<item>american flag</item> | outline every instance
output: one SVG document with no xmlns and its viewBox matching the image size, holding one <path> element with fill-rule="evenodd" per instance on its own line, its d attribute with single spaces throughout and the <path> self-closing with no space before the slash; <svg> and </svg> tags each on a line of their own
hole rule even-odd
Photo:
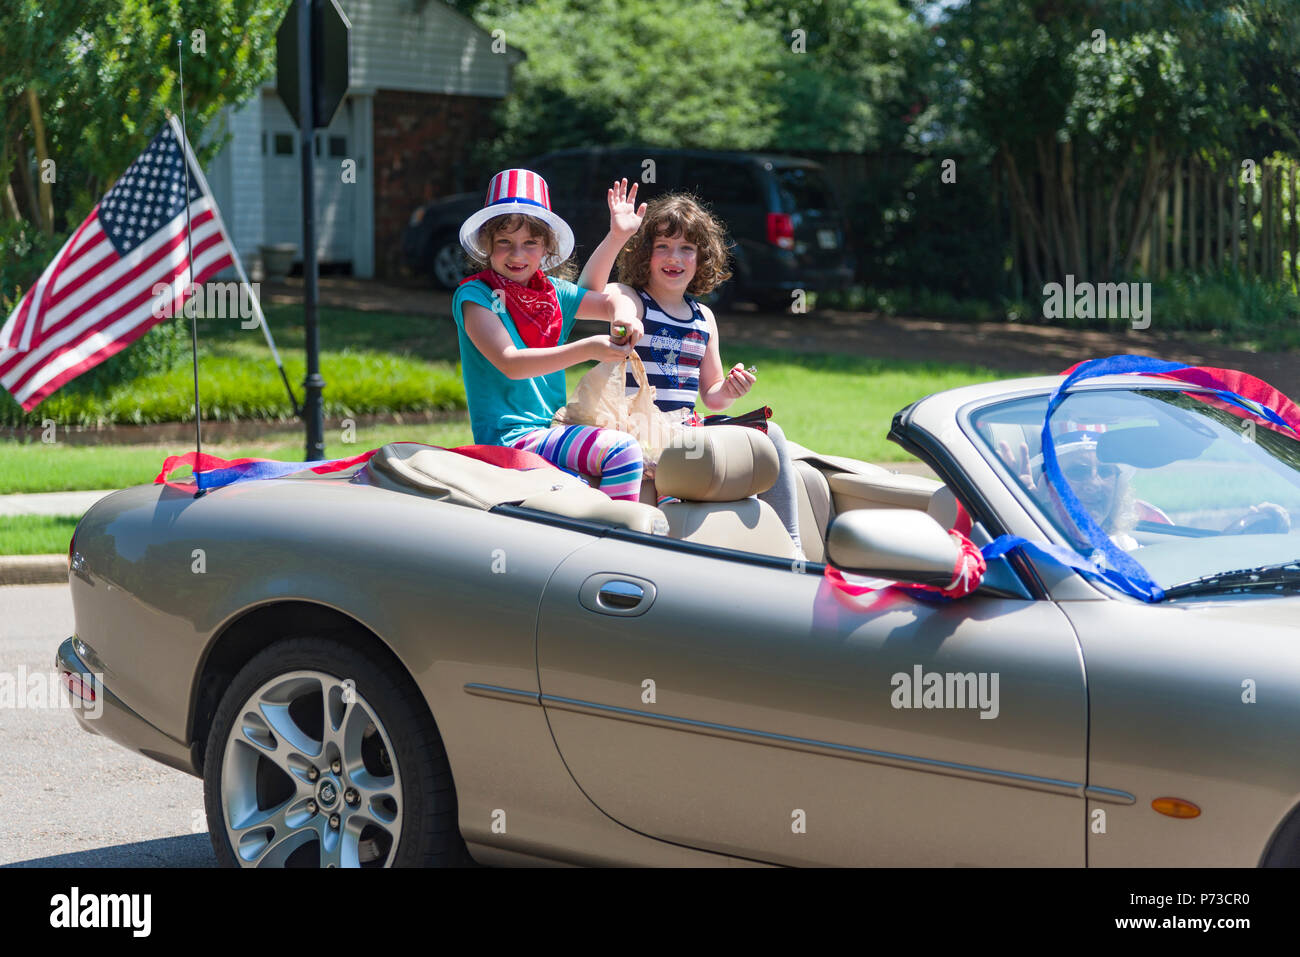
<svg viewBox="0 0 1300 957">
<path fill-rule="evenodd" d="M 234 254 L 213 199 L 175 118 L 171 118 L 95 207 L 0 328 L 0 383 L 28 412 L 63 385 L 131 344 L 168 315 L 176 316 L 188 297 L 190 280 L 186 234 L 186 207 L 188 198 L 196 285 L 234 264 Z M 168 288 L 160 296 L 153 291 L 160 283 Z M 187 161 L 190 169 L 188 194 L 185 171 Z"/>
</svg>

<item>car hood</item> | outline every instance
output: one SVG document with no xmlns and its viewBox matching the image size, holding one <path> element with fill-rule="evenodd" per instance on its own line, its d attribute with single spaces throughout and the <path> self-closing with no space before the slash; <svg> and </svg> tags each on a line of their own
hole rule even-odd
<svg viewBox="0 0 1300 957">
<path fill-rule="evenodd" d="M 1201 618 L 1222 619 L 1226 633 L 1246 623 L 1294 629 L 1300 617 L 1300 594 L 1273 595 L 1256 592 L 1251 593 L 1192 596 L 1161 603 L 1170 607 L 1193 611 Z"/>
</svg>

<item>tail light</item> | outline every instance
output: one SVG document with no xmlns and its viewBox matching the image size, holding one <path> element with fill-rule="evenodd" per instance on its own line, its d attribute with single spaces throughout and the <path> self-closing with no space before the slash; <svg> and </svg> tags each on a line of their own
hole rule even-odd
<svg viewBox="0 0 1300 957">
<path fill-rule="evenodd" d="M 93 681 L 84 680 L 90 675 L 81 676 L 65 670 L 62 674 L 62 681 L 72 695 L 84 701 L 93 703 L 97 700 Z"/>
<path fill-rule="evenodd" d="M 72 571 L 73 555 L 75 547 L 76 529 L 74 527 L 74 531 L 70 539 L 68 554 L 68 564 L 69 574 Z"/>
<path fill-rule="evenodd" d="M 794 248 L 794 230 L 792 218 L 789 214 L 779 213 L 767 213 L 767 238 L 769 243 L 783 249 L 790 250 Z"/>
</svg>

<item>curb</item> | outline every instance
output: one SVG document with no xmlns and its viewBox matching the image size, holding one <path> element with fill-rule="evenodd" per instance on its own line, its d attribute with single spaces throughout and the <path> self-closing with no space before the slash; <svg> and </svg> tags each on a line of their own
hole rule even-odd
<svg viewBox="0 0 1300 957">
<path fill-rule="evenodd" d="M 53 554 L 48 555 L 0 556 L 0 586 L 19 585 L 67 583 L 69 575 L 66 555 Z"/>
</svg>

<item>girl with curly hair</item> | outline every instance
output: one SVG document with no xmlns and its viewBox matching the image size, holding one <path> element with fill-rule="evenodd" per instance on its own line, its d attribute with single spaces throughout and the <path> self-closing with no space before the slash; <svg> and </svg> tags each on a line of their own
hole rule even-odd
<svg viewBox="0 0 1300 957">
<path fill-rule="evenodd" d="M 635 346 L 656 393 L 656 403 L 662 411 L 693 410 L 698 399 L 710 410 L 721 411 L 746 394 L 757 379 L 741 362 L 724 371 L 716 320 L 710 308 L 696 300 L 730 278 L 724 227 L 693 195 L 674 192 L 636 208 L 637 183 L 629 191 L 626 178 L 606 192 L 610 211 L 610 232 L 591 255 L 577 283 L 582 288 L 625 296 L 633 302 L 644 331 Z M 777 450 L 781 468 L 775 485 L 758 497 L 769 504 L 781 519 L 801 555 L 795 475 L 781 426 L 769 421 L 767 431 Z M 619 283 L 606 286 L 616 255 Z M 638 387 L 629 371 L 627 386 L 632 393 Z"/>
</svg>

